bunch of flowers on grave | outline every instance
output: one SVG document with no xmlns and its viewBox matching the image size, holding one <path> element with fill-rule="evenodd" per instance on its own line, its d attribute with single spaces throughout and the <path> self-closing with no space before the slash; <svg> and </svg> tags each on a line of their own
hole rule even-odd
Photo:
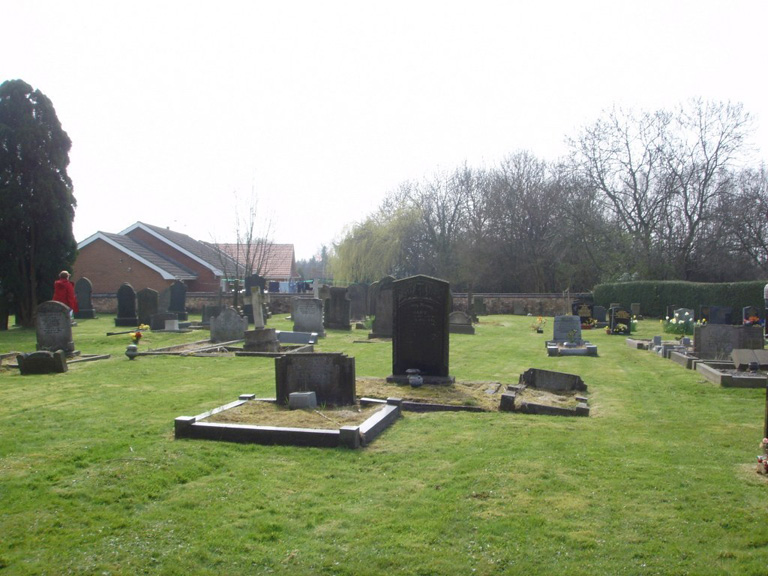
<svg viewBox="0 0 768 576">
<path fill-rule="evenodd" d="M 761 454 L 757 456 L 757 467 L 756 471 L 760 474 L 768 474 L 768 438 L 765 438 L 761 441 L 760 446 Z"/>
<path fill-rule="evenodd" d="M 534 332 L 539 332 L 543 331 L 543 329 L 546 323 L 546 319 L 541 316 L 538 316 L 536 320 L 536 321 L 531 324 L 531 330 L 536 331 Z"/>
<path fill-rule="evenodd" d="M 145 331 L 150 329 L 149 325 L 144 324 L 140 324 L 137 329 L 139 331 Z"/>
<path fill-rule="evenodd" d="M 743 325 L 746 326 L 762 325 L 762 323 L 759 317 L 755 316 L 751 316 L 743 320 Z"/>
<path fill-rule="evenodd" d="M 629 334 L 630 332 L 630 326 L 629 326 L 625 324 L 615 324 L 614 328 L 612 329 L 612 333 L 615 334 Z"/>
<path fill-rule="evenodd" d="M 137 331 L 130 333 L 129 336 L 131 337 L 132 343 L 132 344 L 137 345 L 138 345 L 143 335 L 142 335 L 141 331 L 137 330 Z"/>
<path fill-rule="evenodd" d="M 680 336 L 689 335 L 693 335 L 695 323 L 692 315 L 688 312 L 676 313 L 673 318 L 667 317 L 665 321 L 662 321 L 664 332 Z"/>
<path fill-rule="evenodd" d="M 597 320 L 593 318 L 591 318 L 583 320 L 581 326 L 583 330 L 589 330 L 595 328 L 597 323 Z"/>
</svg>

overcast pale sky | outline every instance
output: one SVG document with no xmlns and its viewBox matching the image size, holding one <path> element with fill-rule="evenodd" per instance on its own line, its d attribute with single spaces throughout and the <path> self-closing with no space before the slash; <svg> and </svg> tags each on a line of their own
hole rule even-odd
<svg viewBox="0 0 768 576">
<path fill-rule="evenodd" d="M 614 105 L 637 108 L 672 107 L 692 97 L 742 103 L 756 119 L 757 164 L 768 150 L 768 101 L 766 83 L 768 4 L 765 0 L 695 1 L 656 0 L 422 1 L 170 1 L 0 0 L 3 28 L 0 80 L 20 78 L 44 92 L 53 102 L 62 125 L 73 141 L 69 171 L 78 203 L 74 227 L 78 241 L 98 231 L 119 232 L 138 220 L 183 232 L 201 240 L 234 241 L 236 192 L 243 207 L 254 190 L 262 212 L 272 216 L 275 242 L 295 244 L 297 258 L 308 258 L 340 236 L 346 226 L 374 211 L 385 194 L 405 180 L 420 180 L 463 164 L 491 166 L 507 154 L 523 149 L 550 160 L 566 153 L 564 139 Z"/>
</svg>

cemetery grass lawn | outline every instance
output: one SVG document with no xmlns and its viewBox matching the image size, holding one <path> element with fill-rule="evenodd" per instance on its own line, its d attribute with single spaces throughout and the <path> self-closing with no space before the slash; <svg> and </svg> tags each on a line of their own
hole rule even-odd
<svg viewBox="0 0 768 576">
<path fill-rule="evenodd" d="M 498 413 L 408 413 L 364 450 L 322 449 L 245 445 L 172 438 L 174 417 L 197 414 L 236 399 L 240 393 L 274 396 L 274 360 L 267 358 L 124 357 L 128 336 L 109 336 L 111 318 L 80 321 L 74 332 L 75 345 L 85 354 L 113 354 L 109 360 L 72 365 L 66 374 L 21 377 L 16 370 L 0 369 L 0 574 L 314 575 L 411 574 L 631 574 L 762 575 L 768 573 L 768 483 L 754 471 L 763 424 L 765 391 L 719 388 L 666 359 L 627 347 L 624 337 L 586 331 L 585 338 L 598 345 L 599 357 L 547 358 L 543 341 L 551 335 L 551 318 L 544 334 L 534 334 L 528 317 L 484 316 L 473 335 L 451 335 L 450 368 L 457 379 L 516 383 L 520 373 L 533 366 L 579 374 L 589 387 L 591 418 L 567 418 Z M 358 343 L 367 333 L 331 331 L 315 350 L 344 352 L 356 358 L 357 376 L 383 377 L 392 372 L 390 343 Z M 34 350 L 34 332 L 15 329 L 0 333 L 0 352 Z M 200 332 L 185 334 L 147 333 L 139 349 L 202 339 Z M 659 321 L 645 320 L 636 335 L 649 338 L 660 333 Z M 272 318 L 269 326 L 290 330 L 284 318 Z"/>
</svg>

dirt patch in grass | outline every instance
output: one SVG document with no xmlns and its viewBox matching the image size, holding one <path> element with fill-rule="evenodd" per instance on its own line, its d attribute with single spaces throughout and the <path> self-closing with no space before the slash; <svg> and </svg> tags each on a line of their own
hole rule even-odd
<svg viewBox="0 0 768 576">
<path fill-rule="evenodd" d="M 381 405 L 333 407 L 318 407 L 314 409 L 303 409 L 291 410 L 284 406 L 271 402 L 251 400 L 237 407 L 216 414 L 206 419 L 205 422 L 213 422 L 267 426 L 324 429 L 338 429 L 344 426 L 356 426 L 361 424 L 382 407 Z"/>
<path fill-rule="evenodd" d="M 497 410 L 501 393 L 506 390 L 506 386 L 498 382 L 487 381 L 463 382 L 457 382 L 451 385 L 425 385 L 415 388 L 407 384 L 388 383 L 385 379 L 371 378 L 358 378 L 356 382 L 357 393 L 358 397 L 368 397 L 382 399 L 392 397 L 410 401 L 452 405 L 480 407 L 490 410 Z"/>
</svg>

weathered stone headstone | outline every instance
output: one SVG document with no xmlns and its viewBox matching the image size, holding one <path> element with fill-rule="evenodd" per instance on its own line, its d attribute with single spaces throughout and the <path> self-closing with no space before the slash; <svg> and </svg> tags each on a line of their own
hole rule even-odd
<svg viewBox="0 0 768 576">
<path fill-rule="evenodd" d="M 473 300 L 473 307 L 475 314 L 479 316 L 482 315 L 487 315 L 488 313 L 485 301 L 483 296 L 474 295 Z"/>
<path fill-rule="evenodd" d="M 163 313 L 158 313 L 151 316 L 149 325 L 152 331 L 161 330 L 166 330 L 166 322 L 170 321 L 174 321 L 178 322 L 178 317 L 175 313 L 165 312 L 161 312 Z"/>
<path fill-rule="evenodd" d="M 168 308 L 168 312 L 176 313 L 180 321 L 184 321 L 188 320 L 188 313 L 186 309 L 186 299 L 187 287 L 181 281 L 175 281 L 169 288 L 169 292 L 170 298 Z"/>
<path fill-rule="evenodd" d="M 74 315 L 76 319 L 92 319 L 96 317 L 95 310 L 92 303 L 92 283 L 88 278 L 82 277 L 75 284 L 75 293 L 79 310 Z"/>
<path fill-rule="evenodd" d="M 75 348 L 72 335 L 72 328 L 69 314 L 70 308 L 64 304 L 56 301 L 46 301 L 38 306 L 36 322 L 37 350 L 45 350 L 53 352 L 61 350 L 68 354 L 74 353 Z"/>
<path fill-rule="evenodd" d="M 425 383 L 451 383 L 454 379 L 449 374 L 449 340 L 450 287 L 449 282 L 421 275 L 392 282 L 393 321 L 392 328 L 393 372 L 391 379 L 397 381 L 407 378 L 407 370 L 418 369 Z"/>
<path fill-rule="evenodd" d="M 366 304 L 367 300 L 367 287 L 363 284 L 353 284 L 348 287 L 347 292 L 350 302 L 350 320 L 353 322 L 362 321 L 366 318 L 367 314 Z"/>
<path fill-rule="evenodd" d="M 632 316 L 639 317 L 641 316 L 641 304 L 639 303 L 631 303 L 630 308 L 630 309 Z"/>
<path fill-rule="evenodd" d="M 380 283 L 379 281 L 375 281 L 368 287 L 367 300 L 367 314 L 370 316 L 375 316 L 376 310 L 376 303 L 378 298 Z"/>
<path fill-rule="evenodd" d="M 335 406 L 353 405 L 356 400 L 355 360 L 343 354 L 335 353 L 286 354 L 275 358 L 276 392 L 277 403 L 284 405 L 288 403 L 290 394 L 294 392 L 316 392 L 317 403 Z"/>
<path fill-rule="evenodd" d="M 553 336 L 552 341 L 556 343 L 564 343 L 569 342 L 578 344 L 582 343 L 582 339 L 581 320 L 579 316 L 575 315 L 562 315 L 554 317 L 553 324 Z"/>
<path fill-rule="evenodd" d="M 292 299 L 292 311 L 291 315 L 294 323 L 293 331 L 300 332 L 317 332 L 322 338 L 326 335 L 323 324 L 323 301 L 319 299 L 299 298 Z"/>
<path fill-rule="evenodd" d="M 351 326 L 350 318 L 351 314 L 351 302 L 347 296 L 347 288 L 341 287 L 329 287 L 329 298 L 324 301 L 324 324 L 327 329 L 350 330 Z"/>
<path fill-rule="evenodd" d="M 136 294 L 132 286 L 128 283 L 124 283 L 118 288 L 117 295 L 117 316 L 115 319 L 115 326 L 129 326 L 136 327 L 139 323 L 136 308 Z"/>
<path fill-rule="evenodd" d="M 386 276 L 379 281 L 378 292 L 375 307 L 375 314 L 369 338 L 391 338 L 393 326 L 393 303 L 392 286 L 395 280 L 392 276 Z"/>
<path fill-rule="evenodd" d="M 732 307 L 716 306 L 700 306 L 700 312 L 699 319 L 709 324 L 724 324 L 728 325 L 732 324 Z"/>
<path fill-rule="evenodd" d="M 222 306 L 214 305 L 203 305 L 202 310 L 202 319 L 201 321 L 203 325 L 210 325 L 210 320 L 211 318 L 220 314 L 223 308 Z"/>
<path fill-rule="evenodd" d="M 596 305 L 593 308 L 593 316 L 597 323 L 606 323 L 606 308 L 602 306 Z"/>
<path fill-rule="evenodd" d="M 68 369 L 65 352 L 61 349 L 54 352 L 46 350 L 43 350 L 32 353 L 26 354 L 20 354 L 16 358 L 21 375 L 36 374 L 65 373 Z"/>
<path fill-rule="evenodd" d="M 694 327 L 694 356 L 706 360 L 729 360 L 733 349 L 751 349 L 758 350 L 764 348 L 764 338 L 761 326 L 734 326 L 723 324 L 708 324 Z"/>
<path fill-rule="evenodd" d="M 246 330 L 244 334 L 244 343 L 243 350 L 251 352 L 264 352 L 275 353 L 280 351 L 280 343 L 277 337 L 276 330 L 271 328 L 259 328 L 261 329 Z"/>
<path fill-rule="evenodd" d="M 620 307 L 614 307 L 609 310 L 609 319 L 611 334 L 629 335 L 631 331 L 631 315 L 629 311 Z"/>
<path fill-rule="evenodd" d="M 159 300 L 159 296 L 158 292 L 150 288 L 145 288 L 138 291 L 136 295 L 138 306 L 138 310 L 137 314 L 139 324 L 150 324 L 153 315 L 158 313 Z"/>
<path fill-rule="evenodd" d="M 210 338 L 211 342 L 226 342 L 244 339 L 244 334 L 248 327 L 248 320 L 242 316 L 233 307 L 226 307 L 218 316 L 211 318 L 210 325 L 210 330 L 211 334 Z"/>
<path fill-rule="evenodd" d="M 475 334 L 475 329 L 472 323 L 472 318 L 466 312 L 460 311 L 454 311 L 449 314 L 449 329 L 450 333 L 469 334 Z"/>
</svg>

